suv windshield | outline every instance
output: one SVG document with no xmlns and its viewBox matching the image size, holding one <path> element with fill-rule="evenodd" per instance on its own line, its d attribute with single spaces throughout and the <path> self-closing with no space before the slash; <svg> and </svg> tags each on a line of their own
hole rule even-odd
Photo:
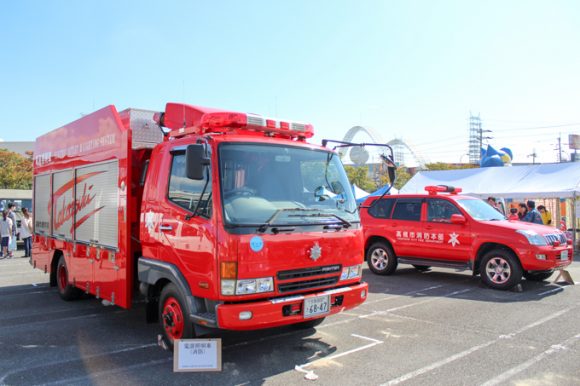
<svg viewBox="0 0 580 386">
<path fill-rule="evenodd" d="M 486 221 L 491 221 L 506 220 L 505 216 L 484 201 L 477 199 L 458 199 L 457 202 L 470 216 L 477 220 Z"/>
<path fill-rule="evenodd" d="M 338 156 L 328 151 L 314 150 L 288 146 L 253 144 L 233 144 L 229 143 L 220 145 L 219 150 L 221 193 L 226 224 L 232 226 L 257 226 L 263 228 L 269 226 L 293 226 L 327 224 L 336 224 L 346 226 L 359 221 L 358 213 L 352 191 L 342 164 Z"/>
</svg>

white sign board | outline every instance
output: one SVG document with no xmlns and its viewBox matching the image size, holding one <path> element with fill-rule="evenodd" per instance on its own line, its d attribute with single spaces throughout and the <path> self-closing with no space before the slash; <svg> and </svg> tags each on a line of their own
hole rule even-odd
<svg viewBox="0 0 580 386">
<path fill-rule="evenodd" d="M 221 339 L 188 339 L 184 340 L 176 340 L 174 344 L 174 372 L 191 372 L 214 371 L 221 371 L 222 366 L 221 355 Z"/>
</svg>

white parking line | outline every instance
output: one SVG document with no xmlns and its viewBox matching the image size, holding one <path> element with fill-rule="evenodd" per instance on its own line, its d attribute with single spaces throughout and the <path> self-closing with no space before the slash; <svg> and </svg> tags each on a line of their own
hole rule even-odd
<svg viewBox="0 0 580 386">
<path fill-rule="evenodd" d="M 383 315 L 395 311 L 427 303 L 432 302 L 438 300 L 442 298 L 446 298 L 465 293 L 469 292 L 474 291 L 473 287 L 468 289 L 459 290 L 440 296 L 436 296 L 417 302 L 396 307 L 391 308 L 386 310 L 376 311 L 371 312 L 371 313 L 358 316 L 358 318 L 367 318 L 378 315 Z"/>
<path fill-rule="evenodd" d="M 532 366 L 532 365 L 543 360 L 547 357 L 551 355 L 567 349 L 567 345 L 568 346 L 573 343 L 580 338 L 580 334 L 578 334 L 556 345 L 552 345 L 549 349 L 545 351 L 525 362 L 517 366 L 516 366 L 483 384 L 482 386 L 491 386 L 496 385 L 508 379 Z"/>
<path fill-rule="evenodd" d="M 511 339 L 516 335 L 547 322 L 558 317 L 571 310 L 572 306 L 549 316 L 527 325 L 510 334 L 502 335 L 495 339 L 473 347 L 421 368 L 403 375 L 397 378 L 392 379 L 382 385 L 395 385 L 424 374 L 457 360 L 467 356 L 473 353 L 498 342 L 504 339 Z"/>
<path fill-rule="evenodd" d="M 368 349 L 377 345 L 383 343 L 383 341 L 368 337 L 356 334 L 351 334 L 351 336 L 370 341 L 371 343 L 366 345 L 355 348 L 344 352 L 326 357 L 320 358 L 311 362 L 306 363 L 301 365 L 296 365 L 295 370 L 306 374 L 305 378 L 313 380 L 318 378 L 312 370 L 305 370 L 305 368 L 310 366 L 318 362 L 323 361 L 331 361 L 335 359 L 349 355 L 353 353 Z"/>
<path fill-rule="evenodd" d="M 368 300 L 361 305 L 365 306 L 363 305 L 373 304 L 385 301 L 394 299 L 399 298 L 403 296 L 408 296 L 418 294 L 422 292 L 440 288 L 444 287 L 444 285 L 434 285 L 436 286 L 432 286 L 421 289 L 408 292 L 400 295 L 396 295 L 388 296 L 388 297 L 375 300 L 369 301 Z"/>
</svg>

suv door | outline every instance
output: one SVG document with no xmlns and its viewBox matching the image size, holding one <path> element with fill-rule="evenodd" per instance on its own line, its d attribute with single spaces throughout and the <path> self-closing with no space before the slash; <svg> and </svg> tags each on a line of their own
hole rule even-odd
<svg viewBox="0 0 580 386">
<path fill-rule="evenodd" d="M 456 214 L 465 216 L 455 203 L 449 200 L 438 198 L 427 198 L 426 203 L 426 219 L 424 224 L 422 237 L 425 243 L 424 256 L 429 258 L 442 260 L 465 261 L 469 261 L 469 254 L 472 242 L 469 223 L 459 224 L 455 224 L 451 223 L 451 215 Z"/>
<path fill-rule="evenodd" d="M 421 211 L 423 200 L 422 198 L 399 198 L 395 203 L 391 216 L 391 220 L 388 225 L 386 224 L 387 229 L 385 230 L 391 240 L 396 256 L 419 256 L 421 248 L 416 241 L 417 234 L 422 231 L 421 216 Z"/>
</svg>

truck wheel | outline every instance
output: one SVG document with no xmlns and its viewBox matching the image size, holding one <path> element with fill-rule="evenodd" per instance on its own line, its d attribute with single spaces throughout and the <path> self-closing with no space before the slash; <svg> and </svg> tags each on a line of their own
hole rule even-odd
<svg viewBox="0 0 580 386">
<path fill-rule="evenodd" d="M 529 272 L 524 272 L 523 275 L 527 280 L 532 281 L 536 281 L 538 282 L 543 281 L 549 278 L 553 274 L 553 270 L 547 270 L 549 271 Z"/>
<path fill-rule="evenodd" d="M 481 262 L 481 277 L 483 282 L 488 286 L 495 289 L 504 290 L 510 289 L 520 283 L 523 272 L 519 262 L 512 252 L 501 249 L 495 249 L 485 254 Z"/>
<path fill-rule="evenodd" d="M 176 339 L 187 339 L 194 338 L 194 332 L 193 325 L 190 320 L 184 298 L 174 284 L 170 283 L 165 286 L 161 293 L 159 305 L 159 318 L 165 339 L 171 349 L 173 346 Z"/>
<path fill-rule="evenodd" d="M 419 271 L 422 272 L 430 270 L 431 267 L 430 266 L 420 265 L 413 265 L 414 268 Z"/>
<path fill-rule="evenodd" d="M 57 264 L 56 276 L 57 278 L 57 286 L 60 297 L 64 300 L 68 301 L 78 299 L 82 294 L 81 290 L 75 287 L 69 282 L 68 275 L 68 270 L 66 264 L 65 258 L 61 255 Z"/>
<path fill-rule="evenodd" d="M 398 262 L 397 263 L 397 258 L 391 246 L 384 242 L 380 241 L 371 245 L 366 254 L 368 266 L 373 273 L 380 275 L 390 275 L 396 270 Z"/>
<path fill-rule="evenodd" d="M 325 317 L 321 317 L 323 318 L 320 318 L 298 323 L 292 325 L 293 328 L 298 329 L 309 329 L 314 328 L 322 323 L 325 319 Z"/>
</svg>

